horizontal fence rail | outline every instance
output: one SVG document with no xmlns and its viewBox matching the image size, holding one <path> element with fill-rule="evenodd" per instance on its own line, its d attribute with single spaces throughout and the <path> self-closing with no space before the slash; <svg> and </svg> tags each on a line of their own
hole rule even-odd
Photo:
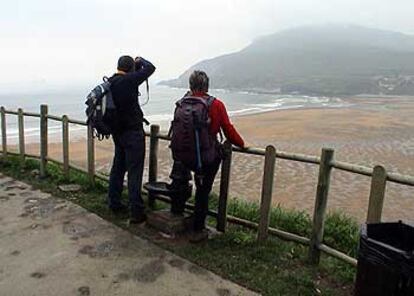
<svg viewBox="0 0 414 296">
<path fill-rule="evenodd" d="M 87 123 L 84 121 L 74 119 L 68 118 L 68 122 L 74 124 L 85 126 L 87 126 Z"/>
<path fill-rule="evenodd" d="M 23 112 L 23 115 L 27 117 L 35 117 L 40 118 L 40 114 L 36 113 L 28 112 Z"/>
<path fill-rule="evenodd" d="M 47 118 L 55 121 L 62 121 L 62 118 L 58 116 L 51 115 L 47 115 Z"/>
<path fill-rule="evenodd" d="M 349 163 L 346 162 L 333 160 L 331 163 L 332 167 L 340 170 L 372 177 L 373 173 L 373 168 L 368 167 Z M 320 165 L 321 158 L 317 156 L 314 156 L 297 153 L 293 153 L 277 150 L 276 153 L 276 158 L 301 162 Z M 387 172 L 387 180 L 391 182 L 403 185 L 414 186 L 414 176 L 404 175 L 403 174 Z M 233 146 L 232 151 L 245 154 L 254 155 L 265 156 L 265 149 L 261 148 L 250 147 L 244 148 Z M 166 134 L 159 134 L 157 137 L 162 140 L 171 141 L 171 137 Z M 145 134 L 149 137 L 149 132 Z"/>
<path fill-rule="evenodd" d="M 347 172 L 371 177 L 371 185 L 367 222 L 377 223 L 381 221 L 382 210 L 385 194 L 386 183 L 390 182 L 403 185 L 414 186 L 414 177 L 397 173 L 387 172 L 381 165 L 373 168 L 335 160 L 331 149 L 322 149 L 322 156 L 315 156 L 281 151 L 270 145 L 266 149 L 253 147 L 243 148 L 235 147 L 227 143 L 225 157 L 222 164 L 222 173 L 220 181 L 219 205 L 217 211 L 209 210 L 208 214 L 217 219 L 217 230 L 225 232 L 227 222 L 237 224 L 258 231 L 258 241 L 266 240 L 268 234 L 276 236 L 282 239 L 298 243 L 309 247 L 309 261 L 314 264 L 319 264 L 320 251 L 355 266 L 357 265 L 357 260 L 341 252 L 323 244 L 323 232 L 329 188 L 330 172 L 333 168 Z M 95 146 L 94 137 L 91 129 L 87 128 L 87 168 L 83 168 L 69 162 L 69 123 L 88 127 L 85 121 L 69 118 L 65 115 L 57 116 L 49 114 L 47 105 L 41 105 L 41 113 L 26 112 L 21 109 L 14 111 L 0 107 L 0 118 L 2 138 L 2 158 L 7 160 L 7 155 L 19 156 L 22 162 L 27 157 L 40 160 L 40 177 L 46 176 L 46 165 L 48 161 L 62 166 L 64 175 L 68 179 L 70 169 L 86 174 L 91 184 L 97 179 L 108 182 L 110 178 L 95 171 Z M 275 164 L 276 159 L 281 159 L 317 165 L 319 166 L 319 178 L 313 218 L 313 230 L 310 238 L 305 237 L 278 229 L 269 226 Z M 265 157 L 264 173 L 262 182 L 262 196 L 259 223 L 232 216 L 227 214 L 227 205 L 230 180 L 230 172 L 232 160 L 231 152 Z M 150 138 L 149 169 L 149 181 L 157 181 L 159 140 L 170 141 L 171 139 L 167 134 L 159 133 L 159 126 L 151 125 L 151 132 L 145 132 L 145 136 Z M 24 137 L 24 117 L 34 117 L 40 119 L 40 155 L 26 153 Z M 48 120 L 62 122 L 62 161 L 48 156 Z M 7 150 L 7 120 L 6 115 L 17 115 L 19 131 L 19 152 L 12 152 Z M 150 203 L 154 204 L 156 199 L 169 203 L 170 199 L 157 195 L 149 197 Z M 186 210 L 194 210 L 194 205 L 186 204 Z"/>
</svg>

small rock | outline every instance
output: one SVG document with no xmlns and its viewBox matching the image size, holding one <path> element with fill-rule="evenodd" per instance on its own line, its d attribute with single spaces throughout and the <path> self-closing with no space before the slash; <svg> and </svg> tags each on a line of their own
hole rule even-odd
<svg viewBox="0 0 414 296">
<path fill-rule="evenodd" d="M 59 210 L 64 208 L 68 205 L 64 204 L 60 204 L 56 206 L 55 205 L 54 210 Z"/>
<path fill-rule="evenodd" d="M 30 275 L 31 277 L 39 279 L 44 277 L 47 276 L 43 273 L 39 272 L 35 272 Z"/>
<path fill-rule="evenodd" d="M 78 289 L 78 295 L 83 296 L 91 295 L 90 294 L 90 288 L 87 286 L 83 286 L 79 288 Z"/>
<path fill-rule="evenodd" d="M 38 224 L 32 224 L 31 227 L 33 229 L 37 228 L 38 226 Z"/>
<path fill-rule="evenodd" d="M 65 185 L 59 185 L 58 187 L 61 191 L 66 192 L 77 192 L 81 190 L 81 186 L 77 184 L 67 184 Z"/>
<path fill-rule="evenodd" d="M 170 234 L 172 235 L 163 232 L 159 232 L 160 236 L 166 239 L 174 239 L 175 237 L 175 235 L 174 234 Z"/>
<path fill-rule="evenodd" d="M 31 171 L 30 174 L 32 177 L 36 177 L 39 176 L 40 172 L 38 169 L 35 169 Z"/>
</svg>

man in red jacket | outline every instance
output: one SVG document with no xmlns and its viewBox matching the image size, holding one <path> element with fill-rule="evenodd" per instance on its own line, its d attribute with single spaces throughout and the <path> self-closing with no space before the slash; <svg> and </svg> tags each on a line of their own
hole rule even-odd
<svg viewBox="0 0 414 296">
<path fill-rule="evenodd" d="M 221 157 L 219 155 L 211 164 L 203 167 L 203 174 L 202 179 L 195 177 L 196 186 L 193 235 L 189 241 L 198 242 L 207 239 L 208 234 L 205 228 L 205 222 L 208 210 L 208 198 L 213 186 L 214 180 L 221 162 Z M 211 104 L 208 111 L 210 120 L 209 128 L 209 132 L 217 141 L 217 135 L 222 131 L 227 139 L 233 144 L 240 147 L 244 148 L 244 141 L 231 123 L 223 102 L 216 98 Z M 182 215 L 185 203 L 191 195 L 191 190 L 189 184 L 191 177 L 190 170 L 183 165 L 180 161 L 174 161 L 173 167 L 170 176 L 172 183 L 169 188 L 173 191 L 175 188 L 178 193 L 172 195 L 172 205 L 171 210 L 173 214 Z M 186 96 L 197 97 L 206 100 L 211 96 L 208 95 L 209 79 L 205 72 L 201 71 L 194 71 L 191 75 L 189 79 L 190 90 Z"/>
</svg>

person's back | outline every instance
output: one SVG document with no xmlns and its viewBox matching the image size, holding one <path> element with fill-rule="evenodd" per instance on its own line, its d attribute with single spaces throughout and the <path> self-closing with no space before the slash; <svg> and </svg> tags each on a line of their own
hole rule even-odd
<svg viewBox="0 0 414 296">
<path fill-rule="evenodd" d="M 203 98 L 187 95 L 176 103 L 176 108 L 174 112 L 174 119 L 170 130 L 172 137 L 170 146 L 174 159 L 181 161 L 185 166 L 194 171 L 201 173 L 202 168 L 208 165 L 215 160 L 218 150 L 216 137 L 210 133 L 209 128 L 210 117 L 209 116 L 209 108 L 216 98 L 212 97 Z"/>
<path fill-rule="evenodd" d="M 201 172 L 197 172 L 195 179 L 196 187 L 194 219 L 194 223 L 193 227 L 194 233 L 192 241 L 197 242 L 206 238 L 205 223 L 208 210 L 208 197 L 221 162 L 221 155 L 218 150 L 216 156 L 208 165 L 204 165 Z M 244 147 L 244 142 L 230 121 L 224 103 L 216 97 L 209 106 L 209 133 L 218 144 L 217 136 L 221 129 L 227 138 L 231 143 L 240 147 Z M 180 192 L 176 195 L 172 196 L 172 205 L 171 210 L 173 214 L 181 215 L 184 210 L 185 201 L 189 198 L 191 194 L 188 190 L 188 183 L 191 178 L 190 168 L 185 166 L 179 159 L 175 159 L 170 176 L 172 183 L 170 186 L 173 192 L 176 187 Z M 204 100 L 212 100 L 208 93 L 209 79 L 205 72 L 199 71 L 194 71 L 190 77 L 189 82 L 191 91 L 186 95 Z"/>
<path fill-rule="evenodd" d="M 141 195 L 142 178 L 145 153 L 145 137 L 143 127 L 143 113 L 139 105 L 138 98 L 138 86 L 147 79 L 155 71 L 155 67 L 149 62 L 142 58 L 136 58 L 135 60 L 128 56 L 122 56 L 118 62 L 118 72 L 110 78 L 111 84 L 111 90 L 117 114 L 117 118 L 114 131 L 112 135 L 115 146 L 115 152 L 110 177 L 108 197 L 109 206 L 112 211 L 117 212 L 123 211 L 128 208 L 121 203 L 120 199 L 123 188 L 124 177 L 126 172 L 128 172 L 128 187 L 129 203 L 131 214 L 131 223 L 139 223 L 145 221 L 146 217 L 144 213 L 144 204 Z"/>
<path fill-rule="evenodd" d="M 128 72 L 120 70 L 110 78 L 111 84 L 111 90 L 116 108 L 119 115 L 119 129 L 120 131 L 140 129 L 143 121 L 143 113 L 137 99 L 138 97 L 138 87 L 155 71 L 155 67 L 150 63 L 141 57 L 138 61 L 135 61 L 135 71 Z M 128 69 L 125 67 L 121 69 Z"/>
</svg>

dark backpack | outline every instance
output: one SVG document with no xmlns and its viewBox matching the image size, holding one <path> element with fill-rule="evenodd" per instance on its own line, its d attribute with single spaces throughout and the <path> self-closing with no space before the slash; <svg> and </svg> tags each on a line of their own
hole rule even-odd
<svg viewBox="0 0 414 296">
<path fill-rule="evenodd" d="M 216 137 L 209 133 L 210 120 L 209 115 L 209 109 L 216 98 L 210 96 L 206 99 L 197 97 L 187 96 L 178 101 L 174 113 L 174 118 L 172 122 L 170 131 L 171 139 L 171 147 L 173 159 L 177 161 L 181 161 L 186 167 L 196 172 L 202 172 L 202 168 L 214 162 L 218 156 L 218 143 Z"/>
<path fill-rule="evenodd" d="M 87 96 L 85 104 L 87 105 L 86 110 L 87 120 L 87 124 L 92 127 L 95 136 L 100 140 L 107 138 L 111 135 L 116 127 L 117 118 L 116 109 L 112 96 L 111 89 L 111 83 L 107 77 L 103 77 L 103 83 L 95 87 Z"/>
</svg>

